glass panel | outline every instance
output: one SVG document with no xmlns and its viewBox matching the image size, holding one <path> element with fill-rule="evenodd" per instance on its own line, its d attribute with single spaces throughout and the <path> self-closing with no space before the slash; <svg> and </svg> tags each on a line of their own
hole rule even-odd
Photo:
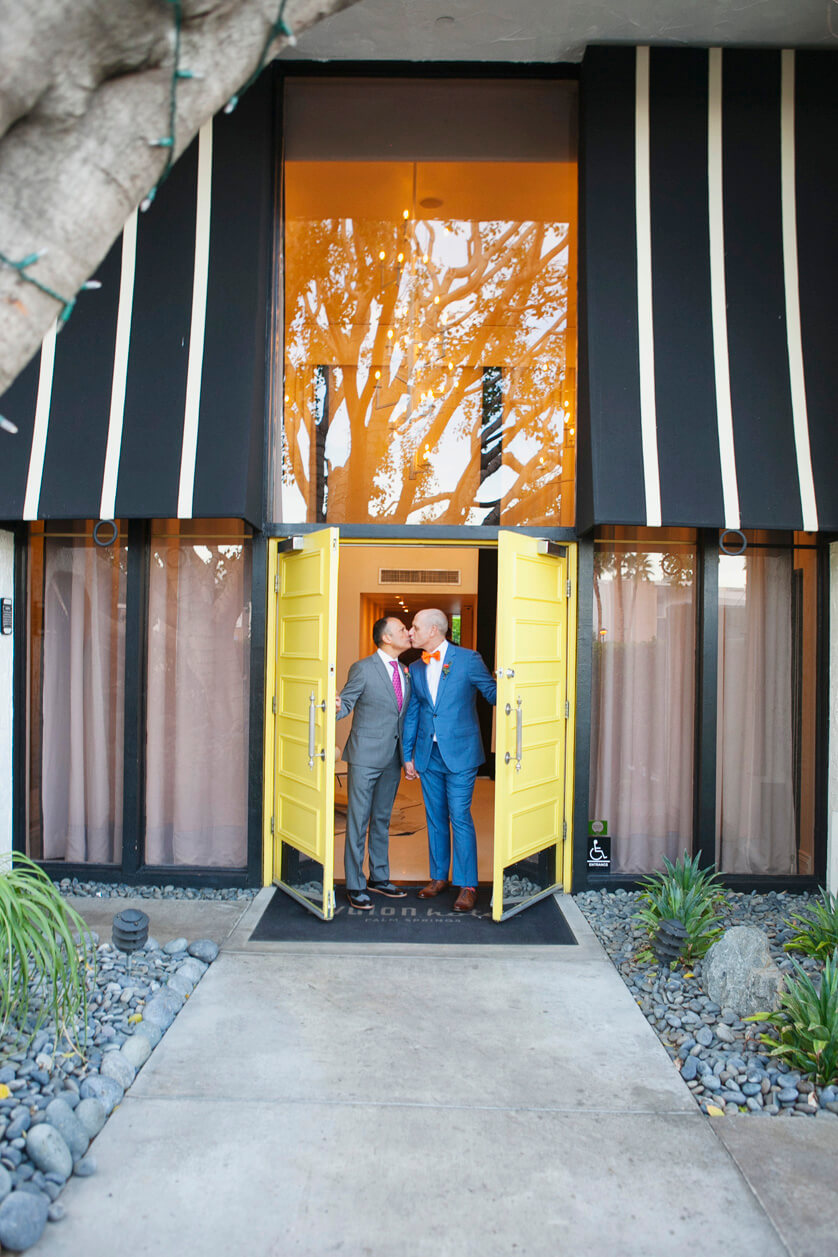
<svg viewBox="0 0 838 1257">
<path fill-rule="evenodd" d="M 457 113 L 452 104 L 463 84 L 384 81 L 357 103 L 352 86 L 331 84 L 325 96 L 304 83 L 289 84 L 285 187 L 285 312 L 284 441 L 274 510 L 286 521 L 488 524 L 572 524 L 574 507 L 576 311 L 576 162 L 568 137 L 573 96 L 566 84 L 470 84 Z M 294 97 L 302 92 L 322 124 L 318 131 Z M 548 139 L 541 138 L 548 111 L 563 116 Z M 513 118 L 519 143 L 510 137 Z"/>
<path fill-rule="evenodd" d="M 611 841 L 611 872 L 645 873 L 661 866 L 663 854 L 674 859 L 692 846 L 693 808 L 695 665 L 695 540 L 691 530 L 631 530 L 611 527 L 595 545 L 590 810 L 590 820 L 604 821 Z"/>
<path fill-rule="evenodd" d="M 57 525 L 32 524 L 29 547 L 29 690 L 30 696 L 28 826 L 28 853 L 35 859 L 112 864 L 121 861 L 122 838 L 125 610 L 127 543 L 121 527 L 111 545 L 96 545 L 90 521 Z"/>
<path fill-rule="evenodd" d="M 556 846 L 552 846 L 538 852 L 527 858 L 505 867 L 503 878 L 503 913 L 518 907 L 556 885 L 558 880 L 557 875 Z"/>
<path fill-rule="evenodd" d="M 793 874 L 813 873 L 816 691 L 817 551 L 764 545 L 762 533 L 749 533 L 748 542 L 758 544 L 740 556 L 719 555 L 719 638 L 717 762 L 717 857 L 720 868 L 729 873 Z"/>
<path fill-rule="evenodd" d="M 193 522 L 163 521 L 152 525 L 148 602 L 146 765 L 146 862 L 151 865 L 178 865 L 240 867 L 246 865 L 249 705 L 250 617 L 250 542 L 243 525 L 231 520 Z"/>
<path fill-rule="evenodd" d="M 282 842 L 279 880 L 309 902 L 321 913 L 325 912 L 325 906 L 323 889 L 324 883 L 324 871 L 322 863 L 312 857 L 307 856 L 288 844 Z"/>
</svg>

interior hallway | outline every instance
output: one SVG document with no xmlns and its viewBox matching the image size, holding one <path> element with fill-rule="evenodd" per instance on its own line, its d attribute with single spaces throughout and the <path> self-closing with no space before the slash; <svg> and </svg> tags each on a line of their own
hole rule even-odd
<svg viewBox="0 0 838 1257">
<path fill-rule="evenodd" d="M 407 781 L 403 776 L 392 815 L 390 829 L 390 877 L 397 883 L 422 883 L 429 878 L 429 862 L 426 817 L 419 780 Z M 478 875 L 480 882 L 490 882 L 493 874 L 494 783 L 486 778 L 478 778 L 475 787 L 472 810 L 478 842 Z M 336 788 L 335 841 L 335 881 L 344 881 L 344 850 L 346 814 L 340 803 L 345 800 L 346 764 L 337 774 Z"/>
</svg>

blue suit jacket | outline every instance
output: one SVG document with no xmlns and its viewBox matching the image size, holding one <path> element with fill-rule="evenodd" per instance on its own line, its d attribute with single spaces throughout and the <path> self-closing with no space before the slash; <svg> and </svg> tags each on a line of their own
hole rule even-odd
<svg viewBox="0 0 838 1257">
<path fill-rule="evenodd" d="M 403 732 L 403 753 L 406 761 L 412 761 L 420 774 L 427 767 L 435 733 L 441 756 L 450 772 L 478 767 L 485 759 L 476 708 L 476 700 L 478 691 L 493 705 L 496 701 L 496 684 L 479 654 L 448 642 L 442 666 L 449 665 L 440 677 L 436 705 L 432 702 L 426 681 L 426 666 L 420 659 L 411 665 L 411 694 L 406 713 Z"/>
</svg>

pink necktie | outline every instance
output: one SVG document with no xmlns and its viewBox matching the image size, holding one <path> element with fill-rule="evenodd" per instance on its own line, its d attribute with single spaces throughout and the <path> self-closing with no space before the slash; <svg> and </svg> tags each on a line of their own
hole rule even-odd
<svg viewBox="0 0 838 1257">
<path fill-rule="evenodd" d="M 403 693 L 398 661 L 392 659 L 391 664 L 393 671 L 392 677 L 393 685 L 396 696 L 398 710 L 401 711 L 403 700 Z"/>
</svg>

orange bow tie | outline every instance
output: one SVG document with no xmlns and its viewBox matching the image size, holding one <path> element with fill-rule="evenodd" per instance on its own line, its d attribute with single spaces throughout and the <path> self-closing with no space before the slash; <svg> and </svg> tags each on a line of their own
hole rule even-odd
<svg viewBox="0 0 838 1257">
<path fill-rule="evenodd" d="M 431 653 L 424 651 L 422 653 L 422 659 L 423 663 L 428 664 L 432 659 L 437 660 L 440 658 L 440 653 L 438 649 L 437 651 Z"/>
</svg>

